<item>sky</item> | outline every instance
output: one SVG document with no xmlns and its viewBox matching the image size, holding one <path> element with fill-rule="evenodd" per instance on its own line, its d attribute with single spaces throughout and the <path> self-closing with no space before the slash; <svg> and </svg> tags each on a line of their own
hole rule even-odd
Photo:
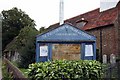
<svg viewBox="0 0 120 80">
<path fill-rule="evenodd" d="M 54 24 L 59 22 L 59 4 L 60 0 L 0 0 L 0 12 L 4 10 L 8 10 L 13 8 L 14 7 L 18 7 L 16 8 L 20 9 L 30 16 L 35 22 L 37 26 L 36 25 L 36 29 L 40 30 L 38 29 L 41 27 L 46 27 L 46 28 L 53 24 Z M 100 0 L 64 0 L 64 20 L 84 13 L 95 9 L 100 7 Z M 106 1 L 108 0 L 103 0 Z"/>
</svg>

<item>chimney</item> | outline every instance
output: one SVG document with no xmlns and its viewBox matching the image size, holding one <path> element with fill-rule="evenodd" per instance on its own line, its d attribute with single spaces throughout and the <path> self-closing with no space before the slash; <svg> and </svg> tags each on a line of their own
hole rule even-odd
<svg viewBox="0 0 120 80">
<path fill-rule="evenodd" d="M 59 12 L 59 19 L 60 25 L 64 24 L 64 1 L 62 0 L 60 0 L 60 4 L 59 9 L 60 7 Z"/>
</svg>

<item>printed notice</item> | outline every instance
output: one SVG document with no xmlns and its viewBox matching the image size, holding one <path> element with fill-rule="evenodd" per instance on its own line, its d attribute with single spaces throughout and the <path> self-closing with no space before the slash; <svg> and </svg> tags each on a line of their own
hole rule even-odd
<svg viewBox="0 0 120 80">
<path fill-rule="evenodd" d="M 40 46 L 40 56 L 48 56 L 48 46 Z"/>
<path fill-rule="evenodd" d="M 85 45 L 85 56 L 93 56 L 93 46 L 91 45 Z"/>
</svg>

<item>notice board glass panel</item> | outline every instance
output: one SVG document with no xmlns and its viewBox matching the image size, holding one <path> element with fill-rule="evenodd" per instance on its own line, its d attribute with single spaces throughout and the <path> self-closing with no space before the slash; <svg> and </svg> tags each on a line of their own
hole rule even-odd
<svg viewBox="0 0 120 80">
<path fill-rule="evenodd" d="M 48 46 L 40 46 L 40 56 L 48 56 Z"/>
<path fill-rule="evenodd" d="M 93 56 L 93 45 L 91 44 L 89 45 L 85 45 L 85 56 Z"/>
<path fill-rule="evenodd" d="M 80 52 L 81 54 L 81 48 L 80 44 L 53 44 L 52 49 L 52 59 L 55 60 L 64 60 L 62 59 L 71 60 L 80 60 L 81 56 Z"/>
</svg>

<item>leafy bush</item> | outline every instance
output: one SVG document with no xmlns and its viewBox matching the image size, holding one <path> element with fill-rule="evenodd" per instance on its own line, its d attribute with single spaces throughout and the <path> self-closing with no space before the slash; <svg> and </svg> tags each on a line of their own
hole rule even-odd
<svg viewBox="0 0 120 80">
<path fill-rule="evenodd" d="M 102 68 L 101 64 L 97 61 L 87 60 L 81 61 L 83 60 L 78 61 L 74 61 L 60 60 L 55 60 L 57 61 L 40 62 L 41 63 L 30 64 L 29 66 L 28 73 L 28 77 L 33 80 L 37 80 L 42 79 L 40 80 L 47 79 L 47 80 L 50 79 L 48 80 L 55 79 L 81 79 L 85 80 L 87 79 L 98 80 L 102 75 L 101 76 L 102 72 Z"/>
</svg>

